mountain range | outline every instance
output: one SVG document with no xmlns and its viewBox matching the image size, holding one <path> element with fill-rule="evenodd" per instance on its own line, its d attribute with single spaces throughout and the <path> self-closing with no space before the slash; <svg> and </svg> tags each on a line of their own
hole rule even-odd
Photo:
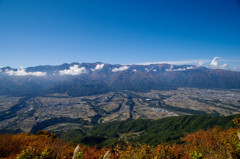
<svg viewBox="0 0 240 159">
<path fill-rule="evenodd" d="M 4 67 L 0 68 L 0 95 L 16 95 L 20 96 L 25 95 L 39 95 L 49 93 L 66 93 L 70 96 L 80 96 L 98 94 L 113 91 L 129 90 L 136 91 L 148 91 L 152 89 L 164 90 L 165 89 L 174 89 L 180 87 L 205 88 L 234 89 L 240 89 L 240 72 L 221 69 L 213 69 L 191 65 L 180 65 L 160 64 L 136 65 L 138 64 L 130 65 L 108 64 L 99 62 L 95 63 L 79 63 L 75 62 L 75 63 L 52 66 L 48 65 L 16 69 L 9 67 Z"/>
</svg>

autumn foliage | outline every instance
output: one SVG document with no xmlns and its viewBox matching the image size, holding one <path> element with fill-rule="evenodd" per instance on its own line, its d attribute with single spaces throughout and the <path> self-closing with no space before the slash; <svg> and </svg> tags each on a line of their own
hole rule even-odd
<svg viewBox="0 0 240 159">
<path fill-rule="evenodd" d="M 64 143 L 59 139 L 55 137 L 50 135 L 50 133 L 46 134 L 33 135 L 31 134 L 26 133 L 23 133 L 15 135 L 10 134 L 6 134 L 0 135 L 0 157 L 6 158 L 16 158 L 17 155 L 24 151 L 27 153 L 28 152 L 36 155 L 40 154 L 45 151 L 50 150 L 53 157 L 55 155 L 59 158 L 70 158 L 72 155 L 74 148 L 68 144 Z"/>
<path fill-rule="evenodd" d="M 183 159 L 199 159 L 203 158 L 220 159 L 224 159 L 229 158 L 234 159 L 240 158 L 240 125 L 239 123 L 240 119 L 235 119 L 234 122 L 237 127 L 224 130 L 217 127 L 205 131 L 203 130 L 187 135 L 181 139 L 185 143 L 181 144 L 174 144 L 168 145 L 166 142 L 154 147 L 146 144 L 128 143 L 118 143 L 109 148 L 103 148 L 99 149 L 96 147 L 88 147 L 80 145 L 77 156 L 80 159 L 97 159 L 102 158 L 107 159 L 126 159 L 130 158 L 137 159 Z M 0 158 L 10 158 L 26 159 L 31 158 L 40 159 L 49 159 L 53 158 L 66 159 L 71 159 L 76 145 L 72 143 L 66 143 L 49 132 L 41 131 L 36 135 L 26 133 L 16 134 L 18 135 L 6 134 L 0 135 Z"/>
</svg>

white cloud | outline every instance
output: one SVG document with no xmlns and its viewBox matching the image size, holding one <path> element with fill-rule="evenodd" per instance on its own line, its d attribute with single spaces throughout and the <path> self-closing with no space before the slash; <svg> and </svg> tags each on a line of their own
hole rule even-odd
<svg viewBox="0 0 240 159">
<path fill-rule="evenodd" d="M 46 76 L 47 73 L 45 72 L 26 72 L 26 70 L 22 67 L 16 71 L 12 70 L 6 70 L 6 72 L 8 75 L 17 76 L 30 76 L 28 75 L 35 76 Z"/>
<path fill-rule="evenodd" d="M 166 61 L 158 62 L 154 62 L 140 63 L 134 65 L 144 65 L 159 64 L 166 64 L 177 65 L 192 64 L 197 64 L 195 65 L 200 64 L 204 64 L 205 62 L 209 62 L 212 60 L 202 59 L 198 59 L 194 60 L 190 60 L 176 61 Z"/>
<path fill-rule="evenodd" d="M 219 57 L 213 57 L 215 58 L 211 61 L 210 65 L 213 67 L 217 67 L 218 65 L 218 61 L 216 60 L 220 58 Z"/>
<path fill-rule="evenodd" d="M 90 70 L 92 71 L 101 70 L 104 66 L 104 64 L 97 64 L 95 68 L 93 69 Z"/>
<path fill-rule="evenodd" d="M 124 66 L 117 68 L 112 69 L 112 72 L 117 72 L 127 70 L 129 67 L 125 65 L 126 66 Z"/>
<path fill-rule="evenodd" d="M 85 73 L 87 73 L 87 71 L 85 67 L 78 68 L 80 67 L 77 65 L 73 65 L 75 66 L 72 66 L 68 69 L 60 70 L 59 73 L 61 75 L 77 75 Z"/>
<path fill-rule="evenodd" d="M 232 57 L 227 59 L 218 57 L 214 57 L 213 59 L 196 59 L 190 60 L 174 61 L 170 61 L 152 62 L 143 63 L 131 64 L 126 64 L 129 65 L 144 65 L 161 64 L 179 65 L 195 65 L 196 67 L 200 67 L 202 66 L 210 68 L 221 69 L 224 67 L 224 69 L 228 68 L 230 70 L 235 70 L 234 67 L 238 68 L 239 70 L 240 66 L 239 64 L 240 62 L 240 57 Z M 173 71 L 169 69 L 168 69 L 168 71 Z M 227 66 L 226 66 L 223 64 L 227 64 Z"/>
<path fill-rule="evenodd" d="M 202 65 L 206 62 L 204 61 L 199 61 L 197 66 L 199 67 L 204 66 Z"/>
<path fill-rule="evenodd" d="M 188 69 L 184 68 L 180 68 L 176 69 L 166 69 L 166 71 L 186 71 Z"/>
<path fill-rule="evenodd" d="M 229 64 L 224 64 L 220 67 L 223 69 L 225 69 L 228 65 Z"/>
<path fill-rule="evenodd" d="M 227 60 L 222 60 L 219 58 L 221 57 L 213 57 L 215 58 L 211 61 L 210 66 L 214 68 L 220 69 L 224 69 L 229 65 L 225 63 L 220 66 L 219 65 L 218 58 L 220 62 L 221 60 L 222 61 L 222 62 Z"/>
<path fill-rule="evenodd" d="M 185 68 L 181 68 L 173 69 L 173 66 L 171 65 L 170 69 L 166 69 L 166 71 L 184 71 L 194 69 L 196 69 L 196 67 L 192 66 L 188 66 Z"/>
</svg>

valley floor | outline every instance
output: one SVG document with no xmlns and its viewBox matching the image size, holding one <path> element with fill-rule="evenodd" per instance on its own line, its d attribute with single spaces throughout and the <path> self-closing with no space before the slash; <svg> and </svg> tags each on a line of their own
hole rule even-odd
<svg viewBox="0 0 240 159">
<path fill-rule="evenodd" d="M 240 114 L 240 91 L 238 90 L 199 89 L 193 88 L 181 88 L 174 90 L 153 90 L 145 93 L 132 91 L 112 92 L 104 94 L 79 97 L 71 97 L 64 94 L 53 94 L 35 97 L 14 97 L 0 96 L 0 106 L 1 110 L 0 115 L 0 132 L 35 132 L 43 129 L 58 132 L 62 132 L 84 126 L 89 126 L 101 123 L 105 123 L 115 121 L 122 121 L 128 119 L 159 119 L 167 117 L 183 115 L 206 115 L 223 116 L 236 114 Z"/>
</svg>

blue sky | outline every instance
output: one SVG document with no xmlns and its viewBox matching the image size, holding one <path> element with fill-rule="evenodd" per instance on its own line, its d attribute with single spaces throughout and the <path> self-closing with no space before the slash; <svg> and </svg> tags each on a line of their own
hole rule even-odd
<svg viewBox="0 0 240 159">
<path fill-rule="evenodd" d="M 209 64 L 214 57 L 221 57 L 218 59 L 219 65 L 228 64 L 228 68 L 235 68 L 240 69 L 240 0 L 234 0 L 147 0 L 0 0 L 0 66 L 23 67 L 49 64 L 54 65 L 65 63 L 78 62 L 104 62 L 114 64 L 127 64 L 152 62 L 173 61 L 177 63 L 185 62 L 190 63 L 195 60 L 201 60 L 205 62 L 205 65 Z"/>
</svg>

